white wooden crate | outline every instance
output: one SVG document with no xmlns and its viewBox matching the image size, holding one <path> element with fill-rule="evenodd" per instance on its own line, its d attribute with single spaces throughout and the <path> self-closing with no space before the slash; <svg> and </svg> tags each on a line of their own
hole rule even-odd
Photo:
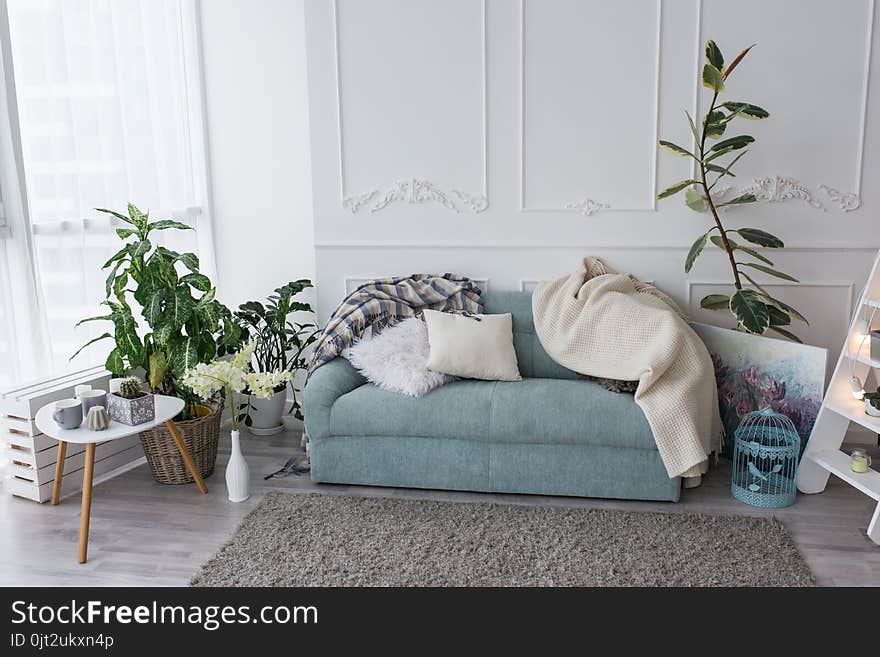
<svg viewBox="0 0 880 657">
<path fill-rule="evenodd" d="M 91 384 L 93 388 L 107 389 L 110 376 L 103 368 L 95 368 L 39 383 L 25 385 L 0 393 L 0 448 L 4 449 L 3 459 L 7 461 L 5 487 L 12 494 L 43 503 L 50 500 L 57 456 L 57 441 L 39 432 L 32 419 L 43 405 L 74 395 L 75 385 Z M 96 481 L 144 462 L 138 436 L 134 436 L 98 445 L 96 450 L 95 473 Z M 68 494 L 81 489 L 84 445 L 68 444 L 61 494 Z"/>
</svg>

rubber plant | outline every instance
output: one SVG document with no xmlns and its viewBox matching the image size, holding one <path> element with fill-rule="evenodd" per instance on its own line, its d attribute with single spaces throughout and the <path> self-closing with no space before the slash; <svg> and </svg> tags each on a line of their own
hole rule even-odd
<svg viewBox="0 0 880 657">
<path fill-rule="evenodd" d="M 684 270 L 688 273 L 709 242 L 725 252 L 732 272 L 734 291 L 731 295 L 709 294 L 700 301 L 703 309 L 732 312 L 739 329 L 758 335 L 770 330 L 796 342 L 802 341 L 787 328 L 794 318 L 806 323 L 806 318 L 794 308 L 774 297 L 752 277 L 751 273 L 760 272 L 786 281 L 799 282 L 795 278 L 774 268 L 774 263 L 750 244 L 771 249 L 784 248 L 783 240 L 758 228 L 727 229 L 722 222 L 719 213 L 722 208 L 753 203 L 757 200 L 754 194 L 746 192 L 724 201 L 725 195 L 716 189 L 719 182 L 728 177 L 735 177 L 732 168 L 749 151 L 745 148 L 756 140 L 745 134 L 726 136 L 728 127 L 736 119 L 764 120 L 770 116 L 765 109 L 749 103 L 737 101 L 718 102 L 729 77 L 753 46 L 745 49 L 726 67 L 722 53 L 714 41 L 708 40 L 705 47 L 705 61 L 702 72 L 702 84 L 712 92 L 711 102 L 699 129 L 690 114 L 685 111 L 694 141 L 692 151 L 662 139 L 658 144 L 675 155 L 694 159 L 698 173 L 696 177 L 678 181 L 657 195 L 660 200 L 684 191 L 684 201 L 688 208 L 697 212 L 710 214 L 714 225 L 695 240 L 686 257 Z M 720 161 L 727 156 L 733 157 L 725 165 Z M 751 284 L 751 288 L 744 287 L 744 280 Z"/>
<path fill-rule="evenodd" d="M 288 319 L 291 314 L 300 312 L 314 313 L 310 304 L 294 300 L 295 296 L 312 287 L 311 280 L 302 279 L 285 284 L 277 289 L 266 299 L 265 304 L 258 301 L 249 301 L 240 305 L 235 314 L 236 321 L 242 328 L 243 334 L 255 339 L 256 345 L 253 356 L 254 362 L 254 381 L 284 373 L 290 374 L 275 386 L 274 393 L 284 390 L 289 383 L 292 396 L 292 403 L 288 413 L 293 413 L 298 420 L 303 418 L 293 379 L 297 372 L 306 369 L 307 362 L 303 355 L 304 350 L 317 339 L 318 327 L 312 322 L 297 323 Z M 249 403 L 245 403 L 240 419 L 244 420 L 248 427 L 251 423 Z"/>
<path fill-rule="evenodd" d="M 196 364 L 236 351 L 242 340 L 242 329 L 234 322 L 231 312 L 215 298 L 216 291 L 208 277 L 199 272 L 199 259 L 194 253 L 178 253 L 163 246 L 154 245 L 150 239 L 153 233 L 166 230 L 190 230 L 191 226 L 172 220 L 154 221 L 132 204 L 128 204 L 127 215 L 108 209 L 96 209 L 125 223 L 115 231 L 125 245 L 102 266 L 109 271 L 105 286 L 106 299 L 101 302 L 110 311 L 106 314 L 83 319 L 77 325 L 94 321 L 110 321 L 114 329 L 87 342 L 71 358 L 76 357 L 87 345 L 110 338 L 116 343 L 106 360 L 106 367 L 116 378 L 139 368 L 144 371 L 152 392 L 179 397 L 187 401 L 183 420 L 189 417 L 197 398 L 182 382 L 185 372 Z M 140 331 L 135 309 L 147 330 Z"/>
</svg>

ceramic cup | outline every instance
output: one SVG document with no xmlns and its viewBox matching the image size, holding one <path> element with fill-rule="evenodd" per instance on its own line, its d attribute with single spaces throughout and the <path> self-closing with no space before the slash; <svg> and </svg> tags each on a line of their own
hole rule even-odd
<svg viewBox="0 0 880 657">
<path fill-rule="evenodd" d="M 81 392 L 77 397 L 81 401 L 83 417 L 87 417 L 90 408 L 94 406 L 106 406 L 106 391 L 99 389 L 94 389 Z"/>
<path fill-rule="evenodd" d="M 74 429 L 80 426 L 83 420 L 83 410 L 82 403 L 77 399 L 63 399 L 55 402 L 55 410 L 52 415 L 53 420 L 63 429 Z"/>
</svg>

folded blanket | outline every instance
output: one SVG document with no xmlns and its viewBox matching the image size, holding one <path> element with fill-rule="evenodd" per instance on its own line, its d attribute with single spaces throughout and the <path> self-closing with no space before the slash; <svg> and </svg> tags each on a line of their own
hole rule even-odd
<svg viewBox="0 0 880 657">
<path fill-rule="evenodd" d="M 683 314 L 673 300 L 655 288 L 629 275 L 613 273 L 600 259 L 587 257 L 572 275 L 554 281 L 540 284 L 532 296 L 535 331 L 545 351 L 561 365 L 584 375 L 625 380 L 639 380 L 634 398 L 649 422 L 662 460 L 670 477 L 695 477 L 705 471 L 709 454 L 716 448 L 721 428 L 713 366 L 709 353 L 701 340 L 683 319 Z"/>
<path fill-rule="evenodd" d="M 425 309 L 452 312 L 482 313 L 483 307 L 480 290 L 469 278 L 448 273 L 443 275 L 415 274 L 409 276 L 368 281 L 362 284 L 341 303 L 331 316 L 318 339 L 308 371 L 309 375 L 322 365 L 339 355 L 370 328 L 376 333 L 386 326 L 415 315 Z"/>
</svg>

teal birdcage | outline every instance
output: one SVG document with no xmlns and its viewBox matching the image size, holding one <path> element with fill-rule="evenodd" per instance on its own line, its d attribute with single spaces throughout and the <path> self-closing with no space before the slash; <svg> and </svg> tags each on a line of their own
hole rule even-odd
<svg viewBox="0 0 880 657">
<path fill-rule="evenodd" d="M 774 412 L 770 407 L 745 414 L 735 432 L 731 489 L 734 497 L 745 503 L 761 508 L 780 508 L 793 505 L 796 494 L 796 478 L 800 449 L 800 438 L 792 421 L 784 415 Z"/>
</svg>

